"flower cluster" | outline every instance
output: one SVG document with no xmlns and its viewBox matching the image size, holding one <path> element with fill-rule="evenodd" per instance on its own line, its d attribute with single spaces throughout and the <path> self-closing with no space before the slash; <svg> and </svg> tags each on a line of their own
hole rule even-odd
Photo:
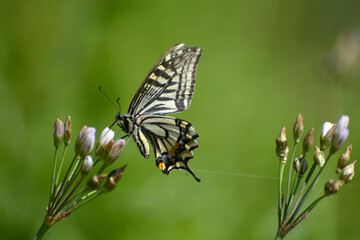
<svg viewBox="0 0 360 240">
<path fill-rule="evenodd" d="M 295 158 L 297 144 L 299 143 L 304 130 L 303 117 L 299 114 L 293 128 L 294 144 L 292 151 L 291 158 L 292 163 L 289 167 L 288 177 L 286 191 L 282 192 L 283 184 L 283 175 L 285 166 L 290 152 L 286 136 L 286 131 L 285 127 L 282 128 L 279 137 L 276 138 L 276 153 L 280 160 L 279 167 L 279 176 L 278 217 L 278 229 L 275 239 L 282 239 L 307 216 L 312 209 L 324 198 L 338 192 L 343 185 L 351 181 L 354 175 L 354 168 L 356 160 L 349 164 L 352 145 L 350 144 L 342 155 L 339 157 L 336 172 L 338 179 L 332 179 L 327 182 L 324 187 L 324 194 L 305 207 L 304 203 L 323 170 L 331 157 L 338 151 L 349 136 L 349 131 L 348 127 L 349 121 L 349 117 L 345 115 L 341 116 L 337 123 L 333 124 L 329 122 L 324 123 L 321 132 L 319 146 L 315 146 L 312 166 L 308 172 L 308 162 L 306 159 L 314 144 L 314 128 L 311 128 L 307 135 L 303 138 L 303 144 L 302 154 Z M 324 151 L 328 150 L 327 157 Z"/>
<path fill-rule="evenodd" d="M 108 174 L 104 173 L 105 169 L 112 164 L 119 158 L 126 142 L 122 139 L 114 140 L 114 131 L 106 127 L 101 134 L 97 142 L 95 136 L 96 128 L 84 126 L 79 133 L 75 143 L 75 153 L 69 165 L 69 168 L 63 173 L 62 168 L 65 158 L 68 146 L 70 144 L 72 135 L 71 120 L 69 115 L 64 125 L 61 120 L 57 119 L 54 125 L 54 132 L 53 136 L 55 149 L 54 165 L 50 193 L 50 197 L 44 221 L 35 238 L 36 239 L 41 239 L 46 231 L 57 222 L 68 216 L 74 211 L 102 194 L 114 190 L 121 178 L 126 165 L 113 170 Z M 63 142 L 64 147 L 60 157 L 59 150 Z M 95 154 L 91 155 L 94 148 L 96 143 Z M 62 181 L 59 180 L 61 176 Z"/>
</svg>

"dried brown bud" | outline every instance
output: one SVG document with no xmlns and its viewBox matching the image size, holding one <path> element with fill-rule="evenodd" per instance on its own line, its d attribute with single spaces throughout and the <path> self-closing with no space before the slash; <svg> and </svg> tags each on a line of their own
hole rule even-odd
<svg viewBox="0 0 360 240">
<path fill-rule="evenodd" d="M 113 143 L 110 151 L 107 157 L 104 161 L 104 164 L 107 166 L 111 165 L 121 154 L 122 151 L 125 146 L 125 140 L 121 139 L 118 139 Z"/>
<path fill-rule="evenodd" d="M 106 145 L 103 145 L 100 147 L 99 148 L 96 155 L 97 156 L 99 160 L 103 161 L 106 160 L 110 152 L 115 141 L 114 140 L 110 140 Z"/>
<path fill-rule="evenodd" d="M 348 165 L 344 167 L 340 174 L 339 178 L 342 186 L 343 185 L 344 185 L 351 181 L 353 178 L 355 173 L 354 170 L 354 166 L 357 161 L 356 159 L 353 163 Z"/>
<path fill-rule="evenodd" d="M 98 189 L 102 183 L 102 182 L 107 176 L 107 174 L 102 174 L 100 175 L 96 175 L 91 177 L 87 183 L 87 185 L 86 185 L 89 189 L 94 190 Z"/>
<path fill-rule="evenodd" d="M 345 152 L 341 155 L 338 161 L 337 166 L 336 172 L 339 173 L 341 172 L 343 168 L 347 165 L 350 160 L 350 155 L 352 148 L 352 144 L 350 144 L 347 148 Z"/>
<path fill-rule="evenodd" d="M 72 117 L 68 116 L 66 122 L 65 121 L 65 126 L 64 141 L 65 145 L 68 145 L 70 143 L 72 135 L 71 118 Z"/>
<path fill-rule="evenodd" d="M 309 132 L 305 137 L 303 141 L 303 156 L 305 157 L 306 155 L 309 151 L 313 145 L 314 143 L 314 128 L 311 128 L 311 130 Z"/>
<path fill-rule="evenodd" d="M 293 134 L 295 143 L 297 143 L 299 142 L 304 130 L 303 119 L 302 115 L 299 113 L 297 117 L 297 119 L 294 125 L 293 130 Z"/>
<path fill-rule="evenodd" d="M 315 151 L 314 156 L 313 158 L 316 164 L 321 168 L 324 166 L 325 162 L 325 154 L 321 151 L 320 150 L 316 145 L 315 147 Z"/>
<path fill-rule="evenodd" d="M 280 134 L 276 139 L 276 152 L 278 156 L 278 157 L 283 158 L 285 154 L 287 146 L 286 132 L 286 128 L 284 126 L 281 130 Z"/>
<path fill-rule="evenodd" d="M 116 169 L 115 169 L 109 173 L 108 177 L 104 185 L 104 193 L 110 192 L 110 191 L 114 190 L 121 178 L 122 178 L 123 172 L 125 169 L 127 165 L 124 165 L 123 167 Z"/>
<path fill-rule="evenodd" d="M 338 180 L 332 179 L 333 180 L 329 180 L 325 185 L 325 195 L 328 196 L 332 194 L 334 194 L 339 191 L 339 190 L 341 186 Z"/>
<path fill-rule="evenodd" d="M 302 157 L 298 158 L 295 158 L 293 162 L 293 168 L 296 173 L 300 170 L 301 163 Z"/>
<path fill-rule="evenodd" d="M 303 158 L 302 161 L 301 166 L 299 172 L 299 178 L 302 178 L 303 176 L 306 172 L 308 168 L 308 166 L 307 162 L 305 158 Z"/>
</svg>

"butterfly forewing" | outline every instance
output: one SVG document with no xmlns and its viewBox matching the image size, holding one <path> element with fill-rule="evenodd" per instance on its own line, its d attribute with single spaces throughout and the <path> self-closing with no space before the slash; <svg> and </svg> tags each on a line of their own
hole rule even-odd
<svg viewBox="0 0 360 240">
<path fill-rule="evenodd" d="M 156 115 L 161 114 L 177 113 L 186 110 L 190 105 L 195 88 L 195 77 L 197 64 L 202 52 L 201 49 L 194 47 L 188 47 L 181 43 L 172 48 L 161 57 L 149 73 L 134 96 L 129 108 L 129 113 L 134 116 L 138 116 L 148 114 Z"/>
</svg>

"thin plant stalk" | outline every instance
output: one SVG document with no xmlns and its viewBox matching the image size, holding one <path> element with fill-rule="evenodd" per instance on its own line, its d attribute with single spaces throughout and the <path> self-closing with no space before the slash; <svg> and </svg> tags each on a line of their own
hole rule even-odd
<svg viewBox="0 0 360 240">
<path fill-rule="evenodd" d="M 296 216 L 297 212 L 298 213 L 307 197 L 310 191 L 316 182 L 321 173 L 325 167 L 331 156 L 331 154 L 329 154 L 327 158 L 323 167 L 321 168 L 320 169 L 318 173 L 312 182 L 302 198 L 299 204 L 294 212 L 294 213 L 289 220 L 289 222 L 293 222 L 292 221 Z"/>
</svg>

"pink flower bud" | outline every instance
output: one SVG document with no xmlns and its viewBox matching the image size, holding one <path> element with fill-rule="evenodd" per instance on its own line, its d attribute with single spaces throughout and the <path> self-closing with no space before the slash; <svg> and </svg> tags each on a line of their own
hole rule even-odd
<svg viewBox="0 0 360 240">
<path fill-rule="evenodd" d="M 57 118 L 55 123 L 54 126 L 54 136 L 53 134 L 54 140 L 54 145 L 57 149 L 59 147 L 63 140 L 64 136 L 64 131 L 65 133 L 64 126 L 63 122 L 59 119 Z"/>
<path fill-rule="evenodd" d="M 90 127 L 84 126 L 82 130 L 80 132 L 76 141 L 75 148 L 75 152 L 79 154 L 83 157 L 89 154 L 92 150 L 94 146 L 95 140 L 95 135 L 96 129 L 92 127 Z"/>
</svg>

